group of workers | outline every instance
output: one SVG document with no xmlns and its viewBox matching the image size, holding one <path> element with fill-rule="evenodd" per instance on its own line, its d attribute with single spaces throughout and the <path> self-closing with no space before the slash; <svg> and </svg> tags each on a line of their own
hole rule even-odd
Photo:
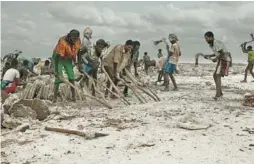
<svg viewBox="0 0 254 164">
<path fill-rule="evenodd" d="M 116 86 L 126 72 L 126 70 L 130 71 L 132 64 L 134 67 L 134 73 L 137 78 L 139 76 L 137 71 L 139 54 L 139 50 L 141 45 L 139 41 L 128 40 L 122 45 L 111 45 L 103 39 L 98 39 L 94 46 L 91 41 L 92 35 L 92 29 L 88 27 L 84 30 L 82 42 L 80 38 L 80 32 L 75 29 L 71 30 L 68 34 L 60 37 L 54 49 L 50 64 L 49 60 L 45 60 L 45 64 L 41 69 L 42 74 L 55 74 L 54 91 L 54 97 L 53 102 L 56 102 L 59 94 L 59 86 L 62 82 L 61 77 L 63 77 L 63 69 L 64 69 L 68 77 L 69 82 L 73 84 L 76 81 L 80 81 L 81 88 L 88 84 L 88 75 L 92 77 L 96 82 L 99 68 L 109 77 L 107 84 L 107 88 L 111 87 L 112 83 Z M 171 45 L 166 44 L 166 49 L 167 55 L 163 58 L 162 49 L 158 49 L 158 61 L 151 61 L 147 52 L 144 53 L 143 60 L 146 74 L 148 74 L 148 68 L 151 66 L 160 65 L 158 80 L 159 82 L 164 76 L 164 91 L 169 91 L 169 77 L 173 83 L 174 89 L 172 90 L 178 90 L 178 89 L 174 75 L 177 71 L 177 65 L 181 54 L 180 45 L 177 36 L 174 34 L 169 34 L 168 38 Z M 205 39 L 214 54 L 210 55 L 204 55 L 205 58 L 217 63 L 215 71 L 213 75 L 216 87 L 216 93 L 214 99 L 216 100 L 223 95 L 221 87 L 221 77 L 228 76 L 228 72 L 231 59 L 231 54 L 223 43 L 215 38 L 213 32 L 209 31 L 204 34 Z M 20 79 L 26 77 L 29 71 L 30 72 L 35 75 L 33 68 L 38 62 L 34 62 L 17 54 L 5 58 L 13 59 L 11 61 L 6 63 L 2 76 L 1 89 L 6 91 L 8 93 L 12 93 L 14 89 L 8 91 L 12 86 L 23 85 Z M 246 43 L 242 47 L 243 51 L 249 55 L 248 61 L 248 65 L 245 72 L 245 77 L 243 82 L 247 82 L 247 72 L 250 71 L 253 77 L 254 53 L 251 46 L 246 47 Z M 75 79 L 73 68 L 75 65 L 82 74 L 79 78 Z M 72 101 L 75 101 L 75 90 L 71 86 Z M 128 87 L 125 85 L 123 94 L 128 97 Z M 92 90 L 92 95 L 95 96 L 95 89 L 93 85 Z M 109 91 L 105 90 L 105 97 L 108 97 Z M 115 92 L 115 88 L 113 87 L 111 92 Z M 110 98 L 114 98 L 113 94 Z"/>
</svg>

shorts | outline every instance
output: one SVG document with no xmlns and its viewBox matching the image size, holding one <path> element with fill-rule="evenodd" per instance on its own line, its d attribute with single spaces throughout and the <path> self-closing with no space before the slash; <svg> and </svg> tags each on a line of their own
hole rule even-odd
<svg viewBox="0 0 254 164">
<path fill-rule="evenodd" d="M 169 73 L 173 73 L 171 74 L 175 73 L 176 69 L 176 64 L 171 63 L 168 61 L 166 61 L 163 67 L 164 68 L 164 72 Z"/>
<path fill-rule="evenodd" d="M 87 64 L 84 64 L 83 67 L 83 71 L 87 73 L 89 73 L 92 68 Z"/>
<path fill-rule="evenodd" d="M 15 79 L 13 82 L 5 81 L 3 80 L 1 83 L 1 90 L 3 90 L 9 94 L 10 93 L 14 93 L 15 92 L 17 87 Z"/>
</svg>

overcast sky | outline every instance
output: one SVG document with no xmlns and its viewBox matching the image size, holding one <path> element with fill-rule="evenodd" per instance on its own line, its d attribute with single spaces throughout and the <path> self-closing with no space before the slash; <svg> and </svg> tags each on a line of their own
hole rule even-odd
<svg viewBox="0 0 254 164">
<path fill-rule="evenodd" d="M 161 47 L 165 53 L 165 45 L 154 46 L 152 41 L 166 37 L 170 33 L 175 33 L 178 37 L 180 41 L 182 52 L 181 62 L 189 61 L 194 62 L 194 57 L 197 52 L 208 53 L 212 53 L 203 37 L 205 32 L 210 30 L 214 32 L 215 38 L 224 41 L 226 46 L 233 56 L 233 61 L 246 62 L 247 56 L 242 53 L 239 46 L 242 42 L 251 40 L 249 33 L 254 33 L 254 2 L 1 2 L 1 55 L 16 49 L 22 50 L 24 55 L 30 57 L 40 57 L 45 58 L 50 57 L 55 46 L 59 38 L 67 33 L 72 29 L 78 29 L 83 35 L 83 30 L 88 26 L 93 29 L 93 41 L 102 38 L 109 41 L 113 44 L 124 44 L 127 39 L 140 40 L 141 44 L 140 56 L 142 56 L 146 50 L 152 58 L 157 56 L 157 49 Z"/>
</svg>

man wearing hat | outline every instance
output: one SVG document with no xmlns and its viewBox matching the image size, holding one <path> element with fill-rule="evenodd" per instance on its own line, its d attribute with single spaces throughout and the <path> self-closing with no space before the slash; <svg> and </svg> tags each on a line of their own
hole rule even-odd
<svg viewBox="0 0 254 164">
<path fill-rule="evenodd" d="M 73 61 L 75 64 L 77 54 L 80 48 L 81 43 L 80 38 L 80 34 L 78 30 L 74 29 L 67 34 L 67 35 L 60 38 L 53 52 L 52 60 L 53 62 L 52 64 L 54 65 L 55 73 L 59 76 L 63 77 L 62 67 L 63 68 L 64 68 L 68 77 L 69 81 L 73 84 L 74 84 L 74 80 Z M 54 97 L 53 102 L 56 102 L 60 83 L 62 83 L 62 81 L 57 77 L 55 78 L 54 91 Z M 74 88 L 71 87 L 72 96 L 72 100 L 75 101 L 75 92 Z"/>
</svg>

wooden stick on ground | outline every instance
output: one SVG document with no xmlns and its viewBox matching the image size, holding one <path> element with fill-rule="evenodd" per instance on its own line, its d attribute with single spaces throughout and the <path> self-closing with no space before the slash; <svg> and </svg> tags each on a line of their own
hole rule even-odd
<svg viewBox="0 0 254 164">
<path fill-rule="evenodd" d="M 83 93 L 84 95 L 90 98 L 95 100 L 104 105 L 110 109 L 114 108 L 109 104 L 108 103 L 101 100 L 96 97 Z M 69 85 L 75 89 L 76 89 L 78 93 L 79 90 L 76 86 L 71 83 L 66 79 L 57 75 L 58 78 L 65 83 Z"/>
<path fill-rule="evenodd" d="M 101 137 L 107 136 L 110 134 L 98 133 L 96 132 L 91 136 L 88 134 L 87 133 L 75 130 L 71 130 L 59 128 L 45 127 L 45 130 L 49 131 L 60 132 L 58 133 L 72 134 L 84 137 L 87 139 L 91 139 Z"/>
</svg>

